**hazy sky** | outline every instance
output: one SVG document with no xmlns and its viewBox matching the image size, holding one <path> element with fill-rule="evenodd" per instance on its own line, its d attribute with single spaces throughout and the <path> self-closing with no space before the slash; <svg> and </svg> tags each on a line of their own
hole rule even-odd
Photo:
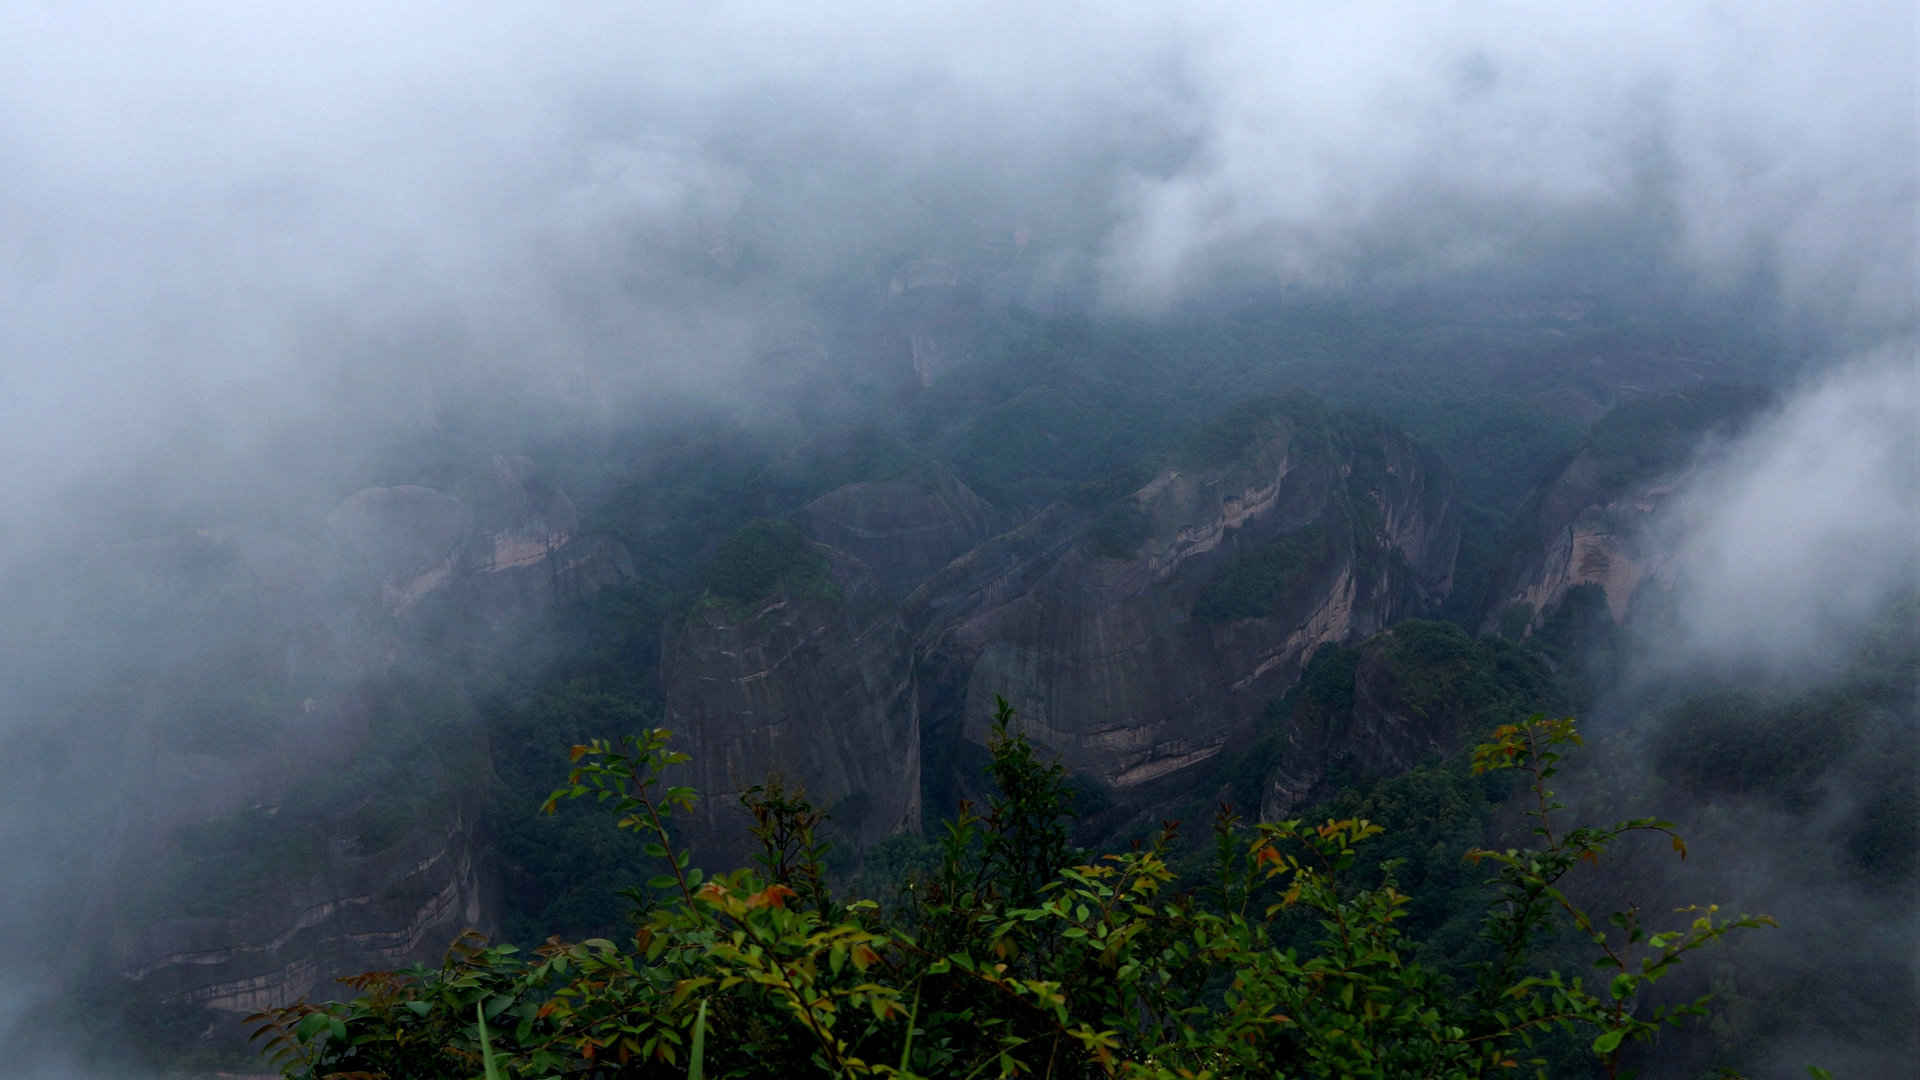
<svg viewBox="0 0 1920 1080">
<path fill-rule="evenodd" d="M 851 264 L 940 246 L 941 214 L 1079 249 L 1097 268 L 1104 302 L 1125 312 L 1161 312 L 1232 278 L 1336 285 L 1383 253 L 1441 272 L 1524 251 L 1559 222 L 1593 216 L 1650 229 L 1709 281 L 1766 277 L 1799 312 L 1873 338 L 1914 324 L 1916 29 L 1911 5 L 1872 0 L 1827 3 L 877 4 L 190 3 L 155 5 L 20 0 L 0 19 L 0 448 L 14 464 L 0 490 L 15 507 L 43 502 L 52 479 L 106 469 L 189 442 L 203 458 L 245 457 L 275 425 L 368 405 L 341 387 L 404 386 L 421 370 L 627 368 L 657 388 L 722 378 L 763 312 Z M 759 278 L 715 284 L 712 252 L 745 232 L 755 246 Z"/>
</svg>

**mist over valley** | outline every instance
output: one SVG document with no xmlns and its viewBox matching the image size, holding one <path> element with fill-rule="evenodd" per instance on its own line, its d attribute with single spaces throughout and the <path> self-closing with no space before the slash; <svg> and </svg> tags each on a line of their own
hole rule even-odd
<svg viewBox="0 0 1920 1080">
<path fill-rule="evenodd" d="M 0 588 L 0 1044 L 26 1077 L 266 1075 L 242 1017 L 353 994 L 339 977 L 439 963 L 464 930 L 531 949 L 549 938 L 635 940 L 630 888 L 675 866 L 573 802 L 539 816 L 575 745 L 660 726 L 692 760 L 670 775 L 700 794 L 672 827 L 707 876 L 760 852 L 740 798 L 775 776 L 824 812 L 825 880 L 886 902 L 937 877 L 945 820 L 996 803 L 1002 707 L 1073 799 L 1061 844 L 1117 853 L 1180 820 L 1167 890 L 1197 893 L 1219 805 L 1252 824 L 1362 816 L 1387 826 L 1363 872 L 1405 890 L 1418 959 L 1453 979 L 1485 960 L 1486 870 L 1460 854 L 1532 843 L 1517 786 L 1471 774 L 1470 748 L 1534 714 L 1578 716 L 1585 739 L 1560 780 L 1572 815 L 1671 819 L 1691 853 L 1624 844 L 1566 877 L 1567 893 L 1601 911 L 1710 902 L 1779 919 L 1632 1000 L 1643 1013 L 1713 991 L 1722 1011 L 1621 1052 L 1645 1076 L 1895 1075 L 1915 1056 L 1920 582 L 1920 157 L 1915 14 L 1901 5 L 1278 5 L 613 5 L 233 5 L 213 1 L 160 8 L 24 3 L 0 23 Z M 1541 1036 L 1551 1075 L 1606 1075 L 1584 1037 Z M 929 1041 L 915 1075 L 965 1075 Z M 1561 963 L 1580 943 L 1541 933 L 1542 962 Z"/>
</svg>

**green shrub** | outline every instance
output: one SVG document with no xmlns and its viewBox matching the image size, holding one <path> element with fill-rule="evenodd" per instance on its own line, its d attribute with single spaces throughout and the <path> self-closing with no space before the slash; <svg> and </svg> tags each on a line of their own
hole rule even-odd
<svg viewBox="0 0 1920 1080">
<path fill-rule="evenodd" d="M 813 589 L 830 589 L 827 560 L 795 525 L 787 521 L 764 519 L 750 523 L 723 542 L 700 576 L 708 595 L 729 607 L 745 607 L 770 596 L 779 586 Z"/>
<path fill-rule="evenodd" d="M 1258 546 L 1232 560 L 1217 577 L 1203 588 L 1193 606 L 1193 616 L 1201 621 L 1216 622 L 1271 616 L 1282 602 L 1303 584 L 1332 555 L 1332 534 L 1323 522 L 1318 521 L 1301 529 Z"/>
<path fill-rule="evenodd" d="M 1362 818 L 1241 825 L 1224 811 L 1215 822 L 1213 870 L 1204 888 L 1181 890 L 1167 861 L 1174 829 L 1133 850 L 1089 858 L 1067 847 L 1065 772 L 1037 756 L 1000 708 L 991 770 L 1001 792 L 984 819 L 964 807 L 906 887 L 899 909 L 828 895 L 813 830 L 823 816 L 780 790 L 749 792 L 759 866 L 707 878 L 672 841 L 671 816 L 693 806 L 694 792 L 664 783 L 663 772 L 685 761 L 658 728 L 620 742 L 575 745 L 568 782 L 546 804 L 584 798 L 600 803 L 666 870 L 632 891 L 641 913 L 630 941 L 551 942 L 530 955 L 463 936 L 440 966 L 344 979 L 360 995 L 348 1003 L 298 1003 L 251 1018 L 285 1078 L 592 1077 L 1135 1077 L 1506 1077 L 1523 1064 L 1543 1064 L 1532 1044 L 1550 1032 L 1577 1032 L 1599 1067 L 1613 1076 L 1626 1047 L 1705 1009 L 1706 999 L 1648 1008 L 1641 995 L 1693 952 L 1734 930 L 1772 922 L 1691 908 L 1675 929 L 1645 927 L 1637 910 L 1595 920 L 1559 887 L 1564 874 L 1636 834 L 1660 833 L 1685 855 L 1667 823 L 1646 819 L 1568 830 L 1549 786 L 1563 748 L 1578 741 L 1571 721 L 1533 720 L 1500 728 L 1474 755 L 1476 772 L 1517 771 L 1533 789 L 1534 847 L 1464 854 L 1492 874 L 1483 959 L 1464 983 L 1427 964 L 1405 921 L 1413 902 L 1392 878 L 1366 885 L 1355 876 L 1360 852 L 1382 829 Z M 1597 979 L 1539 969 L 1532 944 L 1553 925 L 1569 925 L 1592 945 Z"/>
</svg>

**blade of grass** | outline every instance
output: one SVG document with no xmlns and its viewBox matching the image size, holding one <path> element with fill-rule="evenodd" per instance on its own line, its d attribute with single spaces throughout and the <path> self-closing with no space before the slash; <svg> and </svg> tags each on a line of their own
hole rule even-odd
<svg viewBox="0 0 1920 1080">
<path fill-rule="evenodd" d="M 483 1057 L 483 1063 L 486 1080 L 505 1080 L 504 1075 L 495 1061 L 491 1047 L 484 1015 L 484 1002 L 476 1002 L 476 1012 Z"/>
<path fill-rule="evenodd" d="M 903 1046 L 898 1072 L 903 1076 L 910 1075 L 909 1070 L 910 1058 L 923 982 L 916 982 L 914 998 L 909 1014 L 907 1031 Z"/>
<path fill-rule="evenodd" d="M 706 1031 L 707 999 L 703 998 L 697 1011 L 691 1044 L 688 1080 L 704 1080 L 704 1046 Z"/>
</svg>

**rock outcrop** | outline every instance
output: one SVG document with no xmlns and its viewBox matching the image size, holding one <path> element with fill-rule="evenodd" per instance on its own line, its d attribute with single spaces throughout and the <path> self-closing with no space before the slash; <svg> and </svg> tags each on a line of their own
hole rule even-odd
<svg viewBox="0 0 1920 1080">
<path fill-rule="evenodd" d="M 489 753 L 458 675 L 440 653 L 450 630 L 483 630 L 492 649 L 555 604 L 632 578 L 631 558 L 616 540 L 582 535 L 573 502 L 520 459 L 501 457 L 450 493 L 414 484 L 364 489 L 340 501 L 314 536 L 210 526 L 184 537 L 146 541 L 105 552 L 119 569 L 93 586 L 115 597 L 142 639 L 143 668 L 115 678 L 127 691 L 102 700 L 114 712 L 127 792 L 105 832 L 97 882 L 66 882 L 77 894 L 100 897 L 80 918 L 111 943 L 111 963 L 129 992 L 220 1044 L 236 1042 L 233 1017 L 331 990 L 337 975 L 435 960 L 462 929 L 496 932 L 500 913 L 487 842 L 478 825 Z M 192 633 L 164 636 L 142 628 L 126 597 L 145 596 L 170 619 L 193 616 Z"/>
<path fill-rule="evenodd" d="M 1664 569 L 1658 554 L 1644 542 L 1646 528 L 1675 489 L 1677 475 L 1616 487 L 1598 482 L 1603 468 L 1591 451 L 1582 451 L 1529 508 L 1523 540 L 1498 579 L 1485 630 L 1530 633 L 1562 602 L 1570 590 L 1583 585 L 1595 585 L 1603 591 L 1609 612 L 1616 623 L 1622 621 L 1640 585 Z"/>
<path fill-rule="evenodd" d="M 929 467 L 903 477 L 846 485 L 811 501 L 796 514 L 796 522 L 815 540 L 857 558 L 870 569 L 878 586 L 891 596 L 902 597 L 958 556 L 997 533 L 1006 518 L 945 468 Z"/>
<path fill-rule="evenodd" d="M 832 812 L 837 825 L 865 843 L 918 827 L 920 808 L 920 730 L 910 642 L 895 608 L 869 568 L 849 555 L 821 548 L 825 567 L 816 577 L 779 580 L 768 593 L 741 604 L 706 596 L 684 617 L 663 648 L 662 679 L 667 699 L 667 727 L 683 737 L 678 745 L 692 755 L 687 782 L 702 795 L 691 819 L 703 859 L 718 862 L 741 856 L 747 819 L 739 805 L 739 794 L 774 775 L 802 788 L 815 805 Z"/>
<path fill-rule="evenodd" d="M 225 909 L 218 915 L 161 918 L 144 924 L 122 948 L 120 974 L 140 996 L 182 1012 L 201 1012 L 224 1043 L 234 1032 L 217 1030 L 238 1017 L 310 996 L 329 996 L 331 980 L 344 972 L 397 968 L 437 956 L 465 929 L 497 933 L 497 911 L 471 809 L 455 805 L 444 820 L 414 830 L 382 851 L 364 852 L 351 828 L 328 832 L 323 841 L 324 858 L 281 868 L 254 896 L 209 898 Z"/>
<path fill-rule="evenodd" d="M 1517 540 L 1489 595 L 1483 629 L 1522 636 L 1537 630 L 1572 590 L 1585 585 L 1600 589 L 1613 622 L 1623 623 L 1642 585 L 1665 577 L 1668 566 L 1649 530 L 1687 478 L 1701 449 L 1735 431 L 1768 402 L 1765 393 L 1742 387 L 1708 387 L 1686 392 L 1651 396 L 1616 408 L 1596 424 L 1583 447 L 1531 497 L 1520 513 Z"/>
<path fill-rule="evenodd" d="M 1200 764 L 1249 733 L 1253 717 L 1294 680 L 1316 647 L 1372 632 L 1441 598 L 1448 588 L 1459 535 L 1447 476 L 1435 460 L 1398 434 L 1369 426 L 1337 426 L 1297 404 L 1271 407 L 1219 453 L 1164 471 L 1113 505 L 1086 510 L 1057 506 L 961 557 L 921 587 L 908 602 L 922 670 L 923 715 L 962 743 L 984 744 L 997 695 L 1014 704 L 1029 735 L 1060 755 L 1069 767 L 1122 791 Z"/>
<path fill-rule="evenodd" d="M 814 500 L 794 517 L 831 568 L 832 588 L 784 586 L 746 606 L 704 602 L 669 635 L 662 666 L 670 728 L 687 734 L 698 786 L 720 808 L 776 766 L 826 805 L 852 796 L 860 807 L 856 828 L 864 840 L 916 825 L 922 772 L 944 797 L 966 789 L 987 740 L 997 697 L 1009 699 L 1027 733 L 1077 772 L 1125 794 L 1201 765 L 1251 734 L 1254 718 L 1293 682 L 1316 647 L 1363 636 L 1436 604 L 1449 590 L 1459 531 L 1449 477 L 1433 457 L 1396 432 L 1295 401 L 1264 404 L 1228 421 L 1185 458 L 1129 492 L 1046 507 L 997 534 L 1002 516 L 950 475 L 851 485 Z"/>
<path fill-rule="evenodd" d="M 1403 774 L 1437 754 L 1457 751 L 1465 740 L 1495 723 L 1510 722 L 1555 705 L 1553 679 L 1542 659 L 1498 638 L 1474 638 L 1452 624 L 1409 620 L 1349 647 L 1331 647 L 1315 655 L 1301 683 L 1285 700 L 1285 709 L 1265 746 L 1265 779 L 1259 795 L 1261 820 L 1279 820 L 1335 793 L 1342 786 Z"/>
<path fill-rule="evenodd" d="M 328 529 L 359 577 L 377 589 L 380 606 L 393 616 L 404 616 L 431 599 L 494 622 L 507 622 L 545 610 L 558 600 L 576 599 L 634 576 L 630 555 L 609 537 L 580 535 L 577 511 L 568 496 L 541 477 L 527 459 L 500 456 L 470 485 L 467 499 L 419 485 L 367 488 L 347 497 L 327 516 Z"/>
</svg>

